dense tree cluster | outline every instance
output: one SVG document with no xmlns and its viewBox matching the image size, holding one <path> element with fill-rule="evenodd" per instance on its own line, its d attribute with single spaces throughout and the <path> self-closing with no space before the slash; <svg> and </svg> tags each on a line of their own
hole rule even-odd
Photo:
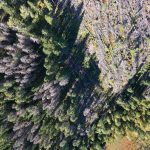
<svg viewBox="0 0 150 150">
<path fill-rule="evenodd" d="M 150 130 L 149 126 L 150 122 L 150 67 L 148 58 L 138 68 L 134 76 L 130 79 L 125 87 L 117 93 L 113 93 L 112 89 L 105 92 L 101 86 L 102 81 L 99 78 L 100 73 L 95 56 L 88 53 L 86 45 L 86 40 L 88 39 L 88 35 L 77 37 L 81 21 L 83 16 L 82 9 L 82 4 L 75 8 L 68 0 L 37 0 L 27 0 L 1 0 L 0 5 L 1 20 L 0 27 L 0 150 L 48 150 L 70 150 L 74 149 L 87 150 L 99 150 L 104 147 L 106 143 L 108 143 L 121 136 L 127 136 L 130 138 L 139 138 L 143 140 L 149 140 L 150 136 Z M 132 44 L 136 44 L 133 40 Z"/>
</svg>

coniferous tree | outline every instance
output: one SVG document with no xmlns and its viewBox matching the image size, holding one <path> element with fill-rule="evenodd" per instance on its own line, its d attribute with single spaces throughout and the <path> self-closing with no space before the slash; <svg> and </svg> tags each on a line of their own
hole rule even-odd
<svg viewBox="0 0 150 150">
<path fill-rule="evenodd" d="M 115 94 L 110 91 L 107 93 L 101 89 L 98 78 L 100 73 L 94 57 L 88 54 L 86 44 L 87 36 L 83 37 L 77 38 L 79 27 L 83 16 L 81 12 L 82 5 L 76 8 L 72 6 L 69 0 L 65 1 L 52 1 L 46 0 L 32 1 L 2 0 L 0 7 L 1 19 L 0 30 L 0 109 L 0 149 L 4 150 L 9 149 L 19 150 L 54 149 L 79 149 L 83 150 L 87 149 L 100 150 L 102 146 L 120 136 L 139 137 L 142 139 L 149 139 L 149 122 L 150 118 L 149 109 L 149 72 L 149 61 L 145 60 L 145 63 L 138 68 L 135 75 L 122 90 Z M 101 34 L 101 39 L 104 45 L 108 46 L 112 51 L 117 41 L 113 39 L 113 35 L 110 31 L 109 36 L 109 41 Z M 131 39 L 128 44 L 132 47 L 136 46 L 135 41 Z M 124 35 L 120 35 L 123 43 Z M 122 29 L 119 34 L 124 34 Z M 107 54 L 111 56 L 112 52 Z"/>
</svg>

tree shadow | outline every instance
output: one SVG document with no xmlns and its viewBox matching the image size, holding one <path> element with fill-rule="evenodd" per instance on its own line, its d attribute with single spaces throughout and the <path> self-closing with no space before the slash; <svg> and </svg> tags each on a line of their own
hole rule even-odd
<svg viewBox="0 0 150 150">
<path fill-rule="evenodd" d="M 17 123 L 10 127 L 11 129 L 12 141 L 15 143 L 20 142 L 19 139 L 22 139 L 21 148 L 22 146 L 26 149 L 32 147 L 36 142 L 37 146 L 37 150 L 40 146 L 40 142 L 38 146 L 37 137 L 42 138 L 40 131 L 44 128 L 45 119 L 47 124 L 51 124 L 53 121 L 53 126 L 60 124 L 61 127 L 66 121 L 69 125 L 68 128 L 69 132 L 75 133 L 66 138 L 65 135 L 62 131 L 57 132 L 57 136 L 49 135 L 53 137 L 52 139 L 47 139 L 48 137 L 42 140 L 47 140 L 45 147 L 50 145 L 55 149 L 59 148 L 59 144 L 65 139 L 69 145 L 69 148 L 72 148 L 72 142 L 81 134 L 82 130 L 86 130 L 86 126 L 87 121 L 86 116 L 84 113 L 86 109 L 91 107 L 91 105 L 95 99 L 95 89 L 99 84 L 99 79 L 100 71 L 97 65 L 97 63 L 94 57 L 89 55 L 86 49 L 88 35 L 81 39 L 77 39 L 80 27 L 84 13 L 82 12 L 83 4 L 82 2 L 76 9 L 72 6 L 70 0 L 65 0 L 60 2 L 58 1 L 51 1 L 52 5 L 53 3 L 54 10 L 51 14 L 54 18 L 51 25 L 50 25 L 41 18 L 41 22 L 34 24 L 30 31 L 31 32 L 37 31 L 36 36 L 42 36 L 41 29 L 48 31 L 49 36 L 45 37 L 49 40 L 49 37 L 56 45 L 59 50 L 60 54 L 59 56 L 55 55 L 48 57 L 44 54 L 42 54 L 42 61 L 47 57 L 48 62 L 52 60 L 55 64 L 59 66 L 58 70 L 54 70 L 54 82 L 58 73 L 62 76 L 66 75 L 69 79 L 68 84 L 61 87 L 58 83 L 58 88 L 60 88 L 60 93 L 60 98 L 52 102 L 52 99 L 47 99 L 46 104 L 50 107 L 55 107 L 51 110 L 43 109 L 43 105 L 45 105 L 45 101 L 43 102 L 41 97 L 35 101 L 34 98 L 36 92 L 38 93 L 39 87 L 43 88 L 42 87 L 41 83 L 45 84 L 44 81 L 46 73 L 46 69 L 41 72 L 40 77 L 38 77 L 39 74 L 36 75 L 36 79 L 30 88 L 21 90 L 21 99 L 25 99 L 17 104 L 14 101 L 12 112 L 15 113 L 18 118 L 16 118 Z M 25 126 L 21 129 L 14 129 L 17 125 L 22 124 L 27 121 L 30 125 Z M 39 125 L 35 132 L 31 134 L 32 127 L 39 122 Z M 89 57 L 88 66 L 86 68 L 83 64 L 87 56 Z M 64 115 L 61 119 L 61 112 L 56 114 L 57 111 L 62 108 Z M 33 114 L 35 108 L 39 113 Z M 70 116 L 69 112 L 72 107 L 73 109 Z M 37 88 L 37 92 L 36 90 L 30 91 L 34 88 Z M 32 140 L 27 139 L 31 135 Z M 82 129 L 78 129 L 79 126 L 82 126 Z M 24 119 L 21 115 L 25 114 Z M 48 79 L 47 83 L 51 82 Z M 38 78 L 40 78 L 40 83 L 38 79 Z M 19 148 L 19 146 L 14 148 Z M 18 135 L 19 130 L 20 134 Z M 25 132 L 21 132 L 24 130 Z"/>
<path fill-rule="evenodd" d="M 66 48 L 65 46 L 62 50 L 61 61 L 62 59 L 61 66 L 62 64 L 64 71 L 62 72 L 66 72 L 69 77 L 69 84 L 62 89 L 60 101 L 53 113 L 55 114 L 60 108 L 61 107 L 63 107 L 64 114 L 68 115 L 67 119 L 64 119 L 63 122 L 69 122 L 70 126 L 73 126 L 74 130 L 74 133 L 78 126 L 82 126 L 82 130 L 81 128 L 74 136 L 67 140 L 71 141 L 78 136 L 76 135 L 81 133 L 83 129 L 85 133 L 87 121 L 85 114 L 84 116 L 84 111 L 88 108 L 90 108 L 92 103 L 96 100 L 95 88 L 99 86 L 99 81 L 100 71 L 97 65 L 97 63 L 94 57 L 93 56 L 89 56 L 89 66 L 88 68 L 84 67 L 83 63 L 86 55 L 91 55 L 86 52 L 86 47 L 88 36 L 88 35 L 84 36 L 86 37 L 80 41 L 77 41 L 77 37 L 82 20 L 83 16 L 84 15 L 82 11 L 83 3 L 80 4 L 76 9 L 72 6 L 70 1 L 68 1 L 67 5 L 65 8 L 63 4 L 63 11 L 60 17 L 56 16 L 55 15 L 56 19 L 53 23 L 52 26 L 54 25 L 54 31 L 56 30 L 56 32 L 58 36 L 64 38 L 66 42 L 67 40 Z M 72 112 L 75 116 L 74 117 L 74 121 L 70 121 L 71 116 L 69 116 L 68 112 L 72 106 L 73 108 L 74 106 L 74 111 Z M 60 27 L 61 22 L 62 23 L 64 24 Z M 60 3 L 60 7 L 62 8 L 62 6 Z M 93 119 L 91 123 L 93 123 Z"/>
<path fill-rule="evenodd" d="M 143 82 L 145 81 L 149 81 L 150 79 L 149 75 L 150 69 L 148 66 L 145 70 L 144 67 L 144 65 L 146 64 L 142 63 L 137 69 L 137 72 L 135 74 L 128 82 L 119 93 L 114 94 L 110 97 L 108 98 L 111 100 L 106 100 L 109 102 L 108 106 L 109 106 L 108 110 L 111 107 L 116 106 L 116 110 L 118 107 L 118 112 L 120 108 L 122 111 L 122 108 L 115 102 L 120 98 L 121 98 L 123 102 L 128 103 L 132 97 L 137 97 L 139 100 L 143 98 L 143 93 L 147 87 L 147 85 L 144 85 Z"/>
<path fill-rule="evenodd" d="M 146 72 L 141 78 L 140 74 L 134 76 L 120 93 L 113 95 L 111 89 L 106 93 L 101 92 L 99 78 L 101 72 L 98 67 L 95 58 L 88 53 L 86 46 L 88 39 L 88 34 L 82 39 L 78 39 L 78 35 L 84 12 L 82 12 L 83 4 L 82 2 L 78 7 L 74 8 L 71 4 L 71 0 L 62 0 L 61 2 L 57 0 L 50 0 L 53 7 L 52 13 L 47 15 L 52 15 L 53 19 L 52 23 L 48 24 L 43 18 L 38 19 L 41 20 L 31 28 L 30 32 L 36 32 L 36 36 L 43 37 L 42 30 L 47 31 L 47 41 L 52 40 L 59 55 L 54 54 L 50 57 L 42 52 L 43 47 L 39 45 L 34 49 L 40 49 L 41 51 L 42 58 L 35 60 L 38 62 L 42 60 L 41 66 L 42 70 L 40 74 L 36 74 L 36 79 L 30 88 L 21 90 L 21 96 L 17 97 L 18 86 L 14 88 L 8 89 L 8 91 L 12 90 L 12 92 L 15 96 L 8 107 L 9 102 L 5 102 L 5 107 L 10 110 L 3 116 L 9 116 L 12 122 L 8 128 L 11 135 L 9 140 L 16 144 L 15 149 L 40 149 L 44 145 L 44 149 L 62 149 L 58 146 L 65 140 L 64 149 L 73 149 L 73 145 L 74 141 L 79 140 L 84 143 L 87 148 L 90 148 L 90 141 L 88 144 L 88 133 L 91 129 L 108 110 L 115 107 L 120 109 L 116 103 L 116 99 L 121 96 L 126 101 L 131 96 L 126 94 L 128 89 L 132 87 L 139 97 L 143 92 L 146 86 L 138 87 L 141 80 L 145 78 Z M 53 77 L 46 75 L 46 66 L 44 70 L 44 59 L 49 62 L 53 62 L 52 64 L 48 63 L 48 67 L 52 65 Z M 58 73 L 62 83 L 62 77 L 67 77 L 67 82 L 65 79 L 65 85 L 61 85 L 58 79 Z M 43 88 L 45 84 L 50 85 L 52 84 L 52 88 L 45 89 Z M 84 64 L 88 56 L 88 65 L 86 68 Z M 47 13 L 48 10 L 44 10 L 43 13 Z M 45 82 L 45 76 L 49 77 Z M 8 125 L 11 121 L 6 121 Z M 47 50 L 51 51 L 51 47 Z M 46 97 L 44 101 L 42 97 Z"/>
</svg>

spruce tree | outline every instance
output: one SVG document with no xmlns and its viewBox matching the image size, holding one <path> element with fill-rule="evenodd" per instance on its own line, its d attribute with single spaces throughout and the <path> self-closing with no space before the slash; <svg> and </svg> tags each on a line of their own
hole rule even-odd
<svg viewBox="0 0 150 150">
<path fill-rule="evenodd" d="M 0 149 L 5 150 L 55 150 L 59 149 L 70 150 L 74 150 L 78 149 L 85 150 L 100 150 L 108 143 L 121 136 L 126 136 L 129 138 L 138 138 L 141 140 L 148 140 L 150 131 L 149 126 L 150 115 L 149 111 L 150 77 L 149 75 L 150 71 L 149 60 L 145 59 L 143 64 L 137 68 L 136 73 L 118 93 L 114 93 L 111 87 L 107 92 L 103 86 L 104 81 L 100 77 L 101 72 L 98 65 L 95 55 L 91 55 L 87 50 L 87 44 L 90 38 L 87 34 L 82 36 L 78 33 L 83 16 L 82 9 L 82 4 L 75 8 L 69 0 L 66 1 L 62 0 L 55 1 L 47 0 L 29 1 L 19 0 L 3 0 L 0 4 L 1 21 L 0 26 Z M 124 26 L 120 26 L 118 35 L 121 39 L 116 40 L 113 33 L 110 31 L 108 40 L 105 35 L 101 34 L 102 45 L 105 45 L 108 61 L 110 64 L 113 50 L 120 40 L 124 48 L 127 43 L 129 47 L 136 47 L 137 43 L 133 40 L 125 41 Z M 107 2 L 103 5 L 102 14 L 107 6 Z"/>
</svg>

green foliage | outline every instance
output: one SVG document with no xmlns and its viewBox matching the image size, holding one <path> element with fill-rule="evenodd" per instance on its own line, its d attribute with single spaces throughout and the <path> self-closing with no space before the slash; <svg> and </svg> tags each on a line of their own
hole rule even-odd
<svg viewBox="0 0 150 150">
<path fill-rule="evenodd" d="M 45 14 L 45 19 L 47 22 L 47 23 L 51 25 L 52 24 L 52 20 L 53 20 L 50 16 L 46 15 Z"/>
<path fill-rule="evenodd" d="M 82 13 L 79 16 L 75 15 L 81 11 L 80 7 L 75 9 L 68 1 L 65 6 L 62 0 L 56 5 L 52 2 L 47 0 L 31 1 L 3 0 L 0 5 L 0 9 L 3 10 L 2 24 L 0 24 L 0 35 L 5 38 L 0 39 L 0 71 L 0 149 L 5 150 L 13 149 L 20 150 L 51 150 L 56 149 L 68 150 L 72 149 L 91 150 L 100 150 L 107 143 L 121 135 L 131 137 L 139 137 L 144 139 L 149 138 L 149 121 L 150 117 L 149 108 L 149 66 L 147 62 L 139 69 L 134 78 L 118 94 L 114 94 L 110 90 L 107 94 L 96 90 L 100 89 L 98 79 L 100 71 L 95 61 L 95 58 L 88 53 L 85 53 L 85 41 L 87 37 L 82 37 L 82 41 L 76 40 L 82 17 Z M 115 45 L 115 41 L 112 39 L 110 47 L 111 52 Z M 124 26 L 119 30 L 122 37 Z"/>
</svg>

